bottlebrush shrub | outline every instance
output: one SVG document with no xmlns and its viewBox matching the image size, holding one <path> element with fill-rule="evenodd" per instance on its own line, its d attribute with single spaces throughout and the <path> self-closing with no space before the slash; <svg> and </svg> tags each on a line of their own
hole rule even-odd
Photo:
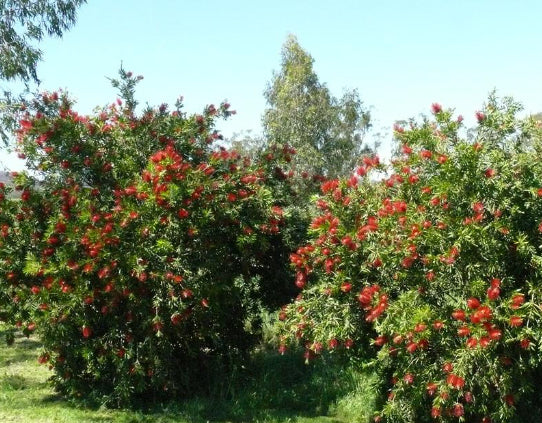
<svg viewBox="0 0 542 423">
<path fill-rule="evenodd" d="M 19 287 L 30 281 L 24 274 L 24 266 L 27 253 L 34 248 L 46 223 L 35 218 L 43 215 L 44 211 L 41 194 L 35 191 L 32 181 L 24 174 L 12 172 L 14 187 L 10 187 L 0 183 L 0 284 L 2 288 L 0 292 L 0 320 L 10 322 L 22 330 L 24 334 L 28 335 L 34 331 L 36 326 L 32 318 L 33 306 L 24 301 L 26 294 L 20 292 Z M 12 333 L 8 332 L 8 343 L 13 340 Z"/>
<path fill-rule="evenodd" d="M 270 272 L 268 255 L 289 215 L 273 195 L 281 184 L 287 193 L 290 175 L 282 169 L 292 151 L 289 147 L 274 148 L 260 161 L 252 163 L 235 152 L 212 146 L 220 136 L 213 128 L 216 118 L 229 116 L 229 105 L 208 106 L 202 115 L 186 115 L 179 107 L 170 113 L 164 105 L 137 116 L 131 107 L 123 107 L 121 101 L 90 117 L 76 114 L 66 95 L 44 94 L 33 106 L 39 111 L 25 114 L 18 135 L 19 154 L 26 157 L 28 166 L 42 175 L 39 189 L 24 191 L 19 208 L 32 207 L 15 222 L 8 211 L 8 235 L 25 240 L 14 257 L 8 249 L 1 249 L 3 262 L 10 265 L 1 269 L 0 281 L 10 287 L 9 296 L 21 325 L 39 334 L 45 347 L 39 360 L 52 366 L 56 388 L 69 395 L 96 398 L 111 404 L 125 404 L 144 395 L 176 395 L 208 391 L 224 377 L 233 360 L 244 356 L 256 340 L 249 321 L 271 295 L 262 295 L 263 277 Z M 134 105 L 129 84 L 133 84 L 133 75 L 120 71 L 127 104 Z M 16 283 L 6 275 L 15 272 Z"/>
<path fill-rule="evenodd" d="M 395 133 L 399 146 L 390 168 L 386 168 L 381 179 L 368 176 L 385 169 L 376 159 L 367 158 L 356 174 L 346 180 L 328 181 L 322 185 L 322 194 L 317 202 L 321 212 L 311 223 L 312 240 L 291 256 L 292 262 L 297 270 L 296 285 L 302 290 L 295 302 L 282 308 L 278 325 L 282 335 L 282 352 L 291 343 L 305 345 L 307 359 L 324 350 L 365 350 L 369 341 L 386 378 L 385 403 L 376 421 L 513 421 L 517 408 L 529 401 L 529 393 L 538 382 L 534 375 L 540 368 L 542 280 L 542 164 L 538 158 L 542 152 L 541 126 L 531 119 L 521 120 L 515 117 L 520 107 L 509 98 L 500 103 L 493 95 L 478 119 L 479 124 L 470 140 L 461 136 L 461 117 L 454 119 L 451 111 L 433 107 L 433 119 L 396 128 Z"/>
</svg>

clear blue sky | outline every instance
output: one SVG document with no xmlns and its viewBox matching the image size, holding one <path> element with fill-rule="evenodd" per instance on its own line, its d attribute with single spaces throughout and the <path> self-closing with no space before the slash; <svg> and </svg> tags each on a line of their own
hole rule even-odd
<svg viewBox="0 0 542 423">
<path fill-rule="evenodd" d="M 43 90 L 67 89 L 78 101 L 80 112 L 90 112 L 93 107 L 113 101 L 117 96 L 105 77 L 115 75 L 122 61 L 124 68 L 145 76 L 137 95 L 141 102 L 157 105 L 163 102 L 172 103 L 183 94 L 187 111 L 199 111 L 206 105 L 228 99 L 239 114 L 219 126 L 226 136 L 242 130 L 261 131 L 260 120 L 265 107 L 263 91 L 274 70 L 279 70 L 281 46 L 289 33 L 295 34 L 303 48 L 313 56 L 317 73 L 336 96 L 344 89 L 357 88 L 365 104 L 371 107 L 376 130 L 389 130 L 394 121 L 428 113 L 431 103 L 438 102 L 464 115 L 468 124 L 491 90 L 497 88 L 499 95 L 511 95 L 525 105 L 527 112 L 542 112 L 542 2 L 535 0 L 375 1 L 353 0 L 276 0 L 272 1 L 242 0 L 219 1 L 141 0 L 90 0 L 79 11 L 77 24 L 61 39 L 50 39 L 40 44 L 45 56 L 38 70 Z M 13 161 L 0 155 L 0 166 L 17 167 Z M 380 152 L 385 156 L 389 143 Z"/>
</svg>

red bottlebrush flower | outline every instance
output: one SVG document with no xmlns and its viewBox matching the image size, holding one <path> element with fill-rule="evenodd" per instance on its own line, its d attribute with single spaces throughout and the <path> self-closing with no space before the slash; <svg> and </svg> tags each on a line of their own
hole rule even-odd
<svg viewBox="0 0 542 423">
<path fill-rule="evenodd" d="M 346 349 L 350 349 L 353 346 L 354 342 L 352 339 L 349 338 L 345 340 L 344 344 Z"/>
<path fill-rule="evenodd" d="M 306 274 L 301 272 L 298 272 L 296 275 L 295 285 L 300 289 L 303 289 L 306 284 Z"/>
<path fill-rule="evenodd" d="M 375 345 L 380 347 L 386 344 L 387 342 L 387 337 L 382 335 L 379 335 L 374 341 L 374 343 Z"/>
<path fill-rule="evenodd" d="M 429 150 L 428 150 L 425 149 L 420 151 L 420 157 L 422 157 L 424 159 L 430 159 L 432 156 L 432 152 Z"/>
<path fill-rule="evenodd" d="M 59 233 L 63 233 L 65 232 L 67 228 L 65 223 L 63 222 L 57 222 L 55 225 L 55 232 Z"/>
<path fill-rule="evenodd" d="M 414 381 L 414 375 L 412 373 L 408 373 L 404 375 L 403 379 L 406 384 L 412 384 Z"/>
<path fill-rule="evenodd" d="M 444 323 L 441 321 L 437 320 L 433 322 L 433 325 L 432 325 L 435 330 L 440 330 L 444 327 Z"/>
<path fill-rule="evenodd" d="M 464 310 L 459 309 L 452 311 L 452 317 L 457 320 L 461 321 L 465 321 L 466 319 L 466 314 Z"/>
<path fill-rule="evenodd" d="M 415 174 L 411 175 L 410 174 L 408 180 L 410 184 L 414 184 L 418 182 L 419 180 L 419 176 Z"/>
<path fill-rule="evenodd" d="M 182 315 L 179 313 L 176 313 L 172 314 L 170 319 L 172 324 L 174 325 L 178 325 L 181 323 L 182 319 Z"/>
<path fill-rule="evenodd" d="M 464 415 L 464 408 L 462 404 L 458 403 L 455 403 L 452 409 L 452 413 L 454 417 L 460 417 Z"/>
<path fill-rule="evenodd" d="M 484 209 L 484 204 L 481 202 L 477 202 L 472 205 L 472 207 L 473 211 L 478 214 L 481 213 L 483 213 Z"/>
<path fill-rule="evenodd" d="M 279 354 L 284 355 L 287 349 L 286 345 L 282 344 L 281 344 L 278 349 Z"/>
<path fill-rule="evenodd" d="M 435 393 L 437 389 L 437 384 L 433 382 L 430 382 L 426 385 L 426 389 L 429 396 L 433 396 Z"/>
<path fill-rule="evenodd" d="M 340 289 L 341 289 L 342 292 L 346 293 L 350 292 L 352 288 L 352 284 L 349 282 L 343 282 Z"/>
<path fill-rule="evenodd" d="M 370 306 L 372 299 L 372 292 L 370 288 L 371 287 L 365 287 L 358 295 L 358 300 L 361 304 L 362 306 L 366 307 Z"/>
<path fill-rule="evenodd" d="M 405 144 L 403 144 L 402 148 L 402 152 L 407 155 L 410 155 L 412 152 L 413 151 L 411 147 Z"/>
<path fill-rule="evenodd" d="M 440 164 L 444 164 L 448 159 L 448 157 L 444 155 L 439 155 L 438 159 L 437 157 L 437 162 Z"/>
<path fill-rule="evenodd" d="M 503 399 L 507 406 L 511 407 L 514 406 L 515 400 L 513 395 L 512 394 L 508 394 L 504 396 Z"/>
<path fill-rule="evenodd" d="M 493 169 L 491 168 L 487 168 L 484 173 L 485 177 L 490 178 L 494 177 L 496 175 L 496 171 Z"/>
<path fill-rule="evenodd" d="M 485 120 L 486 118 L 485 114 L 481 111 L 477 111 L 475 114 L 476 118 L 479 123 Z"/>
<path fill-rule="evenodd" d="M 488 332 L 489 338 L 492 340 L 499 340 L 502 336 L 502 332 L 500 329 L 496 328 L 491 328 Z"/>
<path fill-rule="evenodd" d="M 409 342 L 406 346 L 406 351 L 410 353 L 414 353 L 417 349 L 418 347 L 416 343 L 414 342 Z"/>
<path fill-rule="evenodd" d="M 92 330 L 91 328 L 87 326 L 83 326 L 82 329 L 82 334 L 85 339 L 88 339 L 92 334 Z"/>
<path fill-rule="evenodd" d="M 524 303 L 525 299 L 523 294 L 516 294 L 512 297 L 512 301 L 511 308 L 514 309 L 518 309 Z"/>
<path fill-rule="evenodd" d="M 328 341 L 328 345 L 329 349 L 335 349 L 338 345 L 338 340 L 334 338 Z"/>
<path fill-rule="evenodd" d="M 488 298 L 493 301 L 500 297 L 500 288 L 497 286 L 491 286 L 487 291 Z"/>
<path fill-rule="evenodd" d="M 27 202 L 30 198 L 31 193 L 30 192 L 29 190 L 25 189 L 21 194 L 21 199 L 23 202 Z"/>
<path fill-rule="evenodd" d="M 490 283 L 490 286 L 493 287 L 499 287 L 501 283 L 501 280 L 497 278 L 493 278 Z"/>
<path fill-rule="evenodd" d="M 447 377 L 447 384 L 456 389 L 461 389 L 464 387 L 465 381 L 463 378 L 454 374 L 450 373 Z"/>
<path fill-rule="evenodd" d="M 402 267 L 406 268 L 410 268 L 414 262 L 414 258 L 409 256 L 404 258 L 403 259 L 401 263 Z"/>
<path fill-rule="evenodd" d="M 189 213 L 186 209 L 182 208 L 177 213 L 179 217 L 179 218 L 184 219 L 188 217 Z"/>
<path fill-rule="evenodd" d="M 527 338 L 525 338 L 520 341 L 520 345 L 522 349 L 528 349 L 530 345 L 530 340 Z"/>
<path fill-rule="evenodd" d="M 394 344 L 398 344 L 402 343 L 404 338 L 402 337 L 404 336 L 397 334 L 399 335 L 395 335 L 392 340 Z"/>
<path fill-rule="evenodd" d="M 442 110 L 442 106 L 438 103 L 434 103 L 431 105 L 431 109 L 433 114 L 437 114 L 441 112 Z"/>
<path fill-rule="evenodd" d="M 470 334 L 470 330 L 467 326 L 463 326 L 459 328 L 457 332 L 459 336 L 463 337 L 471 335 Z"/>
<path fill-rule="evenodd" d="M 472 297 L 467 300 L 467 305 L 469 309 L 477 309 L 480 305 L 480 301 L 477 299 L 473 297 Z"/>
<path fill-rule="evenodd" d="M 475 348 L 477 346 L 478 342 L 477 338 L 471 337 L 467 340 L 466 344 L 468 348 Z"/>
<path fill-rule="evenodd" d="M 434 197 L 429 201 L 431 205 L 436 207 L 437 206 L 439 205 L 441 200 L 440 199 L 439 197 Z"/>
<path fill-rule="evenodd" d="M 438 407 L 432 407 L 431 410 L 431 417 L 435 419 L 441 416 L 441 409 Z"/>
<path fill-rule="evenodd" d="M 427 329 L 427 325 L 423 323 L 419 323 L 415 325 L 414 331 L 418 333 L 422 332 Z"/>
<path fill-rule="evenodd" d="M 453 371 L 453 364 L 449 362 L 445 362 L 447 363 L 444 363 L 442 368 L 444 372 L 449 373 L 452 371 Z"/>
<path fill-rule="evenodd" d="M 40 364 L 44 364 L 48 362 L 50 358 L 51 357 L 47 354 L 43 354 L 38 357 L 38 361 Z"/>
<path fill-rule="evenodd" d="M 509 322 L 510 326 L 515 327 L 519 327 L 523 325 L 523 319 L 519 316 L 518 316 L 515 315 L 510 317 Z"/>
<path fill-rule="evenodd" d="M 430 272 L 427 272 L 425 276 L 428 281 L 430 281 L 434 280 L 435 277 L 435 273 L 432 271 L 428 271 Z"/>
<path fill-rule="evenodd" d="M 500 357 L 500 361 L 502 365 L 507 366 L 513 365 L 512 364 L 512 359 L 510 357 L 502 356 L 504 357 Z"/>
</svg>

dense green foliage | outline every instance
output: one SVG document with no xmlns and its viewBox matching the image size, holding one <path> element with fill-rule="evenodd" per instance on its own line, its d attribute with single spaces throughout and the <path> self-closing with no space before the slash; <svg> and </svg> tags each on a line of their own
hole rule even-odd
<svg viewBox="0 0 542 423">
<path fill-rule="evenodd" d="M 386 402 L 376 420 L 398 422 L 451 421 L 457 420 L 493 422 L 523 421 L 515 411 L 529 406 L 540 372 L 542 278 L 542 165 L 538 159 L 542 151 L 542 132 L 537 121 L 516 119 L 519 106 L 510 100 L 500 103 L 492 96 L 484 110 L 476 114 L 479 123 L 473 140 L 464 140 L 460 133 L 462 117 L 452 119 L 452 113 L 433 104 L 434 119 L 411 124 L 409 128 L 397 127 L 395 132 L 400 148 L 389 169 L 369 158 L 350 179 L 328 181 L 322 185 L 322 195 L 317 202 L 321 211 L 311 224 L 312 240 L 293 255 L 291 260 L 297 269 L 296 283 L 302 290 L 296 301 L 283 309 L 280 316 L 284 342 L 301 343 L 306 349 L 306 357 L 310 358 L 325 349 L 355 351 L 370 360 L 379 348 L 375 363 L 381 370 L 385 383 L 389 383 Z M 369 176 L 376 172 L 383 176 L 379 183 Z"/>
<path fill-rule="evenodd" d="M 229 104 L 209 105 L 201 115 L 185 115 L 180 104 L 170 113 L 165 105 L 134 115 L 133 87 L 139 78 L 121 70 L 121 81 L 114 82 L 125 96 L 125 107 L 122 99 L 92 116 L 77 115 L 65 94 L 44 93 L 20 120 L 17 149 L 40 180 L 23 173 L 15 178 L 21 200 L 2 199 L 0 249 L 3 317 L 21 326 L 26 334 L 36 331 L 45 343 L 41 361 L 52 364 L 57 388 L 71 395 L 102 396 L 107 402 L 126 403 L 142 395 L 178 395 L 207 390 L 230 369 L 234 359 L 241 360 L 257 341 L 260 311 L 291 299 L 292 286 L 287 284 L 287 240 L 279 233 L 288 216 L 289 175 L 282 170 L 291 152 L 288 147 L 272 148 L 254 163 L 235 152 L 212 146 L 221 137 L 213 128 L 216 118 L 230 116 Z M 284 236 L 296 237 L 295 227 Z"/>
</svg>

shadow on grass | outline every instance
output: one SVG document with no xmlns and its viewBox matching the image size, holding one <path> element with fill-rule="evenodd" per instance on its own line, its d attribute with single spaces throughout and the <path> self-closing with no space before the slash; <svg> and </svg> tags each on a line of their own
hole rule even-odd
<svg viewBox="0 0 542 423">
<path fill-rule="evenodd" d="M 116 410 L 114 421 L 121 423 L 173 422 L 186 421 L 197 423 L 212 422 L 294 422 L 303 417 L 330 416 L 334 408 L 339 400 L 357 389 L 364 376 L 339 357 L 325 356 L 306 365 L 300 354 L 279 355 L 275 352 L 263 351 L 253 355 L 251 362 L 234 370 L 234 376 L 226 375 L 217 378 L 217 382 L 208 395 L 159 403 L 144 399 L 137 406 L 127 410 Z M 0 348 L 0 365 L 30 361 L 35 361 L 40 344 L 36 340 L 17 335 L 13 346 Z M 98 406 L 90 406 L 83 401 L 68 400 L 48 390 L 48 394 L 40 397 L 37 402 L 46 407 L 65 407 L 85 411 L 85 421 L 99 422 L 108 421 L 99 411 L 104 411 Z M 32 389 L 40 389 L 45 386 L 45 380 L 39 382 L 26 378 L 24 374 L 5 374 L 0 383 L 0 388 L 9 391 Z M 323 417 L 317 421 L 336 423 L 349 420 L 330 417 Z M 367 407 L 372 407 L 372 398 L 367 398 Z"/>
<path fill-rule="evenodd" d="M 360 381 L 364 376 L 338 357 L 325 357 L 306 365 L 300 354 L 281 356 L 273 352 L 266 352 L 255 355 L 252 362 L 230 383 L 227 395 L 220 397 L 201 397 L 142 408 L 138 412 L 142 422 L 161 421 L 156 418 L 164 412 L 172 418 L 172 423 L 176 419 L 185 419 L 191 422 L 200 423 L 216 421 L 241 422 L 255 421 L 276 422 L 292 422 L 301 417 L 312 418 L 320 416 L 328 416 L 324 421 L 333 423 L 345 421 L 338 418 L 329 417 L 338 401 L 348 394 L 356 390 Z M 372 398 L 362 398 L 366 403 L 367 408 L 372 410 Z"/>
<path fill-rule="evenodd" d="M 0 365 L 5 366 L 22 362 L 36 360 L 37 356 L 37 351 L 41 344 L 36 340 L 32 338 L 28 338 L 17 332 L 14 333 L 10 330 L 0 330 L 0 342 L 4 342 L 8 335 L 13 334 L 14 338 L 14 343 L 11 345 L 3 347 L 0 351 Z"/>
<path fill-rule="evenodd" d="M 18 391 L 27 389 L 30 384 L 28 380 L 22 376 L 18 375 L 6 375 L 0 379 L 0 390 L 5 391 Z"/>
<path fill-rule="evenodd" d="M 196 423 L 215 422 L 294 422 L 302 418 L 310 419 L 321 416 L 317 421 L 329 423 L 340 423 L 348 420 L 331 417 L 333 408 L 339 399 L 355 390 L 361 374 L 340 360 L 329 356 L 306 365 L 300 355 L 291 355 L 281 356 L 275 353 L 267 352 L 255 355 L 252 362 L 239 372 L 232 380 L 226 381 L 227 387 L 217 385 L 215 394 L 159 403 L 144 401 L 128 410 L 118 410 L 113 421 L 121 423 L 143 423 L 158 422 L 169 423 L 187 421 Z M 98 411 L 99 406 L 90 406 L 81 401 L 68 401 L 57 395 L 50 395 L 41 399 L 43 404 Z M 373 407 L 370 398 L 366 407 Z M 101 422 L 101 416 L 92 421 Z"/>
</svg>

